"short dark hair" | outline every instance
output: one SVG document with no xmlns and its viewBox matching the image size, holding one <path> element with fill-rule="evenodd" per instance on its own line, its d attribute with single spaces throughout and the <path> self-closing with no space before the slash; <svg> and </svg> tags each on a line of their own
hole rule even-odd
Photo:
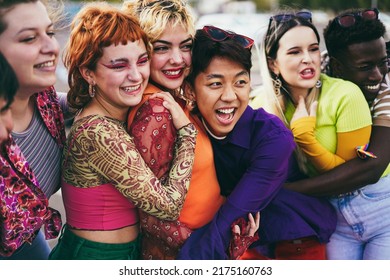
<svg viewBox="0 0 390 280">
<path fill-rule="evenodd" d="M 200 73 L 205 71 L 215 57 L 225 58 L 238 63 L 242 65 L 242 66 L 249 74 L 252 66 L 251 55 L 251 50 L 242 46 L 234 40 L 229 39 L 221 41 L 214 41 L 203 29 L 198 29 L 195 34 L 194 43 L 192 51 L 192 68 L 187 80 L 189 84 L 193 86 L 196 78 Z"/>
<path fill-rule="evenodd" d="M 19 84 L 16 75 L 14 71 L 2 53 L 0 53 L 0 97 L 4 99 L 7 103 L 8 104 L 12 103 L 13 100 L 17 90 L 18 90 L 19 86 Z"/>
<path fill-rule="evenodd" d="M 344 54 L 349 45 L 353 44 L 358 43 L 366 42 L 378 39 L 384 36 L 386 29 L 383 23 L 379 20 L 357 20 L 354 25 L 346 28 L 339 25 L 337 22 L 338 17 L 347 14 L 351 13 L 355 13 L 366 10 L 364 9 L 349 9 L 342 12 L 336 17 L 329 21 L 328 25 L 324 28 L 324 38 L 326 46 L 329 56 L 337 58 Z"/>
</svg>

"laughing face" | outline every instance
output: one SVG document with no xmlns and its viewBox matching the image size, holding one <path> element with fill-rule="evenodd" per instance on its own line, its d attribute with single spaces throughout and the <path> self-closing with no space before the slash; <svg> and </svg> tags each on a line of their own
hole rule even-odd
<svg viewBox="0 0 390 280">
<path fill-rule="evenodd" d="M 181 26 L 176 26 L 174 27 L 167 27 L 159 39 L 153 43 L 153 52 L 151 62 L 151 79 L 158 84 L 169 90 L 173 90 L 179 88 L 188 74 L 191 63 L 191 53 L 193 42 L 192 36 Z"/>
<path fill-rule="evenodd" d="M 314 32 L 310 27 L 304 26 L 297 26 L 286 32 L 281 38 L 279 42 L 279 48 L 277 52 L 277 56 L 271 67 L 273 72 L 280 75 L 284 80 L 289 91 L 295 100 L 300 95 L 306 96 L 308 90 L 314 87 L 320 76 L 320 65 L 321 61 L 319 43 Z"/>
<path fill-rule="evenodd" d="M 220 137 L 226 136 L 230 132 L 231 132 L 248 105 L 250 88 L 250 74 L 238 63 L 224 58 L 216 57 L 211 60 L 211 64 L 195 78 L 194 89 L 195 97 L 198 108 L 208 128 L 215 136 Z"/>
<path fill-rule="evenodd" d="M 95 71 L 84 70 L 87 74 L 85 75 L 88 83 L 96 85 L 96 95 L 93 100 L 98 99 L 99 102 L 104 104 L 107 109 L 111 112 L 116 112 L 127 111 L 129 107 L 137 105 L 141 101 L 143 93 L 147 85 L 150 72 L 150 68 L 149 57 L 144 42 L 140 40 L 132 42 L 130 41 L 125 44 L 113 45 L 103 48 L 103 55 L 98 61 Z"/>
<path fill-rule="evenodd" d="M 373 101 L 380 89 L 380 84 L 388 70 L 387 58 L 385 41 L 383 37 L 372 41 L 353 44 L 348 46 L 346 53 L 341 62 L 339 76 L 344 79 L 348 80 L 358 85 L 364 94 L 367 101 Z"/>
<path fill-rule="evenodd" d="M 3 20 L 7 26 L 6 30 L 0 34 L 0 50 L 7 59 L 17 75 L 19 81 L 20 87 L 18 92 L 26 92 L 30 94 L 48 87 L 55 84 L 56 80 L 56 68 L 59 51 L 59 45 L 57 41 L 54 37 L 54 29 L 51 21 L 48 16 L 45 6 L 39 1 L 32 3 L 25 3 L 16 5 L 3 16 Z"/>
</svg>

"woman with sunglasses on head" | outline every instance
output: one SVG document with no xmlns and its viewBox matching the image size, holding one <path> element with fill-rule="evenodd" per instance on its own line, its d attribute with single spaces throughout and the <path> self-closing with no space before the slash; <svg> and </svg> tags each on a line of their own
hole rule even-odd
<svg viewBox="0 0 390 280">
<path fill-rule="evenodd" d="M 14 70 L 19 84 L 14 100 L 10 108 L 14 125 L 9 140 L 2 146 L 1 155 L 0 185 L 2 189 L 0 213 L 2 218 L 0 224 L 0 259 L 47 259 L 50 249 L 45 238 L 54 238 L 58 235 L 61 225 L 61 220 L 58 212 L 48 206 L 48 199 L 60 188 L 61 157 L 65 133 L 63 113 L 66 108 L 66 95 L 57 95 L 53 87 L 56 80 L 55 72 L 59 54 L 59 45 L 55 37 L 55 24 L 58 19 L 58 12 L 49 8 L 58 8 L 58 1 L 18 0 L 5 0 L 0 2 L 0 50 Z M 44 224 L 44 231 L 40 230 Z M 54 7 L 45 4 L 54 4 Z"/>
<path fill-rule="evenodd" d="M 330 77 L 320 73 L 321 59 L 319 45 L 319 35 L 317 30 L 311 22 L 311 13 L 307 11 L 296 13 L 287 12 L 271 17 L 269 27 L 262 43 L 261 63 L 263 80 L 264 84 L 261 93 L 251 102 L 253 107 L 262 107 L 275 114 L 292 130 L 297 146 L 295 155 L 301 171 L 307 176 L 311 177 L 331 169 L 357 156 L 357 147 L 367 144 L 371 128 L 371 120 L 368 107 L 361 91 L 356 85 L 350 82 Z M 288 181 L 299 179 L 290 177 Z"/>
<path fill-rule="evenodd" d="M 315 177 L 290 183 L 285 186 L 290 189 L 318 196 L 335 196 L 330 200 L 339 213 L 337 231 L 331 236 L 331 241 L 327 246 L 327 254 L 330 259 L 390 259 L 390 241 L 389 237 L 390 221 L 388 208 L 390 201 L 389 191 L 390 179 L 390 147 L 388 143 L 390 128 L 390 80 L 387 68 L 388 64 L 385 39 L 386 28 L 378 18 L 378 9 L 353 9 L 342 12 L 329 22 L 324 31 L 324 37 L 330 59 L 328 66 L 328 73 L 332 76 L 341 78 L 353 82 L 360 87 L 371 109 L 373 125 L 369 145 L 369 149 L 377 158 L 353 159 L 325 173 Z"/>
<path fill-rule="evenodd" d="M 19 85 L 18 84 L 17 78 L 15 73 L 1 52 L 0 54 L 0 147 L 8 138 L 9 134 L 12 130 L 13 126 L 13 122 L 11 114 L 10 107 L 13 101 Z"/>
<path fill-rule="evenodd" d="M 157 1 L 137 0 L 125 2 L 123 7 L 125 11 L 135 14 L 139 20 L 141 26 L 148 36 L 152 46 L 151 60 L 150 65 L 151 71 L 149 84 L 144 94 L 143 101 L 131 110 L 128 119 L 128 131 L 134 138 L 136 144 L 146 162 L 156 175 L 163 180 L 167 175 L 172 159 L 172 150 L 175 137 L 175 129 L 172 125 L 169 114 L 161 105 L 158 100 L 150 100 L 149 96 L 154 93 L 164 91 L 169 92 L 181 105 L 189 118 L 195 125 L 198 131 L 194 163 L 189 190 L 178 220 L 173 222 L 156 218 L 141 211 L 141 227 L 143 235 L 142 243 L 143 259 L 175 259 L 177 252 L 192 231 L 210 222 L 212 218 L 224 200 L 221 194 L 215 170 L 211 144 L 203 125 L 200 120 L 189 112 L 183 99 L 183 82 L 188 73 L 191 66 L 191 53 L 195 31 L 192 13 L 188 4 L 181 0 L 167 0 Z"/>
<path fill-rule="evenodd" d="M 192 169 L 195 143 L 197 131 L 179 106 L 169 94 L 158 93 L 154 96 L 161 98 L 163 106 L 169 110 L 174 125 L 177 131 L 172 163 L 166 181 L 160 181 L 147 166 L 135 146 L 133 138 L 127 133 L 125 124 L 129 107 L 137 105 L 141 100 L 148 81 L 150 70 L 149 56 L 150 52 L 147 37 L 134 17 L 104 2 L 86 4 L 72 20 L 70 38 L 65 54 L 64 63 L 69 72 L 69 87 L 68 99 L 70 107 L 78 111 L 68 136 L 64 149 L 62 181 L 62 190 L 67 222 L 57 245 L 50 254 L 50 259 L 140 259 L 140 241 L 138 208 L 157 217 L 172 220 L 177 219 L 188 189 Z"/>
</svg>

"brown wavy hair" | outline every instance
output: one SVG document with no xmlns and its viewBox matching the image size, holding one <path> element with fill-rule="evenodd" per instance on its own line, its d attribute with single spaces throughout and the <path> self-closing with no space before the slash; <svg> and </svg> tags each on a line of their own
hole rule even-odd
<svg viewBox="0 0 390 280">
<path fill-rule="evenodd" d="M 62 0 L 56 0 L 58 1 L 50 0 L 0 0 L 0 34 L 4 32 L 7 28 L 7 24 L 3 20 L 3 16 L 12 9 L 16 6 L 20 4 L 30 3 L 41 2 L 45 5 L 49 17 L 57 28 L 63 27 L 63 23 L 65 20 L 65 16 L 63 13 L 64 9 L 64 5 Z"/>
<path fill-rule="evenodd" d="M 102 57 L 104 48 L 113 45 L 125 44 L 129 41 L 133 42 L 139 40 L 143 41 L 150 55 L 150 48 L 146 34 L 141 28 L 138 21 L 134 16 L 104 2 L 95 2 L 86 5 L 80 10 L 71 23 L 71 29 L 70 38 L 64 53 L 64 64 L 68 70 L 68 82 L 70 89 L 67 96 L 69 105 L 71 109 L 76 110 L 83 108 L 91 99 L 88 93 L 88 83 L 81 75 L 80 69 L 83 67 L 95 72 L 98 60 Z"/>
</svg>

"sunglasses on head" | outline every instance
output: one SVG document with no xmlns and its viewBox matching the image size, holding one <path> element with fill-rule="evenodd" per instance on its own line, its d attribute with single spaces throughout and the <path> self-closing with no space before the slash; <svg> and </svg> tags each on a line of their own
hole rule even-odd
<svg viewBox="0 0 390 280">
<path fill-rule="evenodd" d="M 371 21 L 374 20 L 378 20 L 379 11 L 375 8 L 371 9 L 368 9 L 363 11 L 352 13 L 345 14 L 337 17 L 336 21 L 341 27 L 348 28 L 354 25 L 357 21 L 358 20 L 367 20 Z"/>
<path fill-rule="evenodd" d="M 245 48 L 250 48 L 254 45 L 254 40 L 250 38 L 243 35 L 238 34 L 231 32 L 226 31 L 222 29 L 218 28 L 214 26 L 204 26 L 202 30 L 205 31 L 208 36 L 213 40 L 218 42 L 223 41 L 227 39 L 231 39 L 235 41 Z"/>
<path fill-rule="evenodd" d="M 283 23 L 288 21 L 294 18 L 298 18 L 296 17 L 302 18 L 310 22 L 312 22 L 312 13 L 309 11 L 298 11 L 300 12 L 292 13 L 283 13 L 271 16 L 270 18 L 268 27 L 267 32 L 271 31 L 270 30 L 271 25 L 272 21 L 275 21 L 277 23 Z"/>
<path fill-rule="evenodd" d="M 309 11 L 298 11 L 300 12 L 292 13 L 284 13 L 271 16 L 270 21 L 274 20 L 275 21 L 279 23 L 287 22 L 288 21 L 294 18 L 299 17 L 311 22 L 312 20 L 312 13 Z"/>
</svg>

